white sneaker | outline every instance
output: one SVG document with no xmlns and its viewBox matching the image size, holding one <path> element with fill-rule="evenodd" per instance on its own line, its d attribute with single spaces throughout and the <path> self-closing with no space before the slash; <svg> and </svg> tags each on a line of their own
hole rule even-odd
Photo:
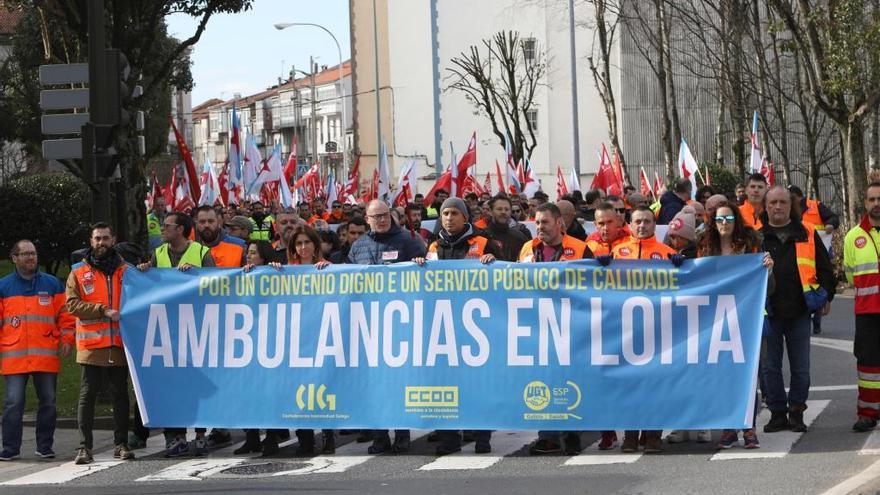
<svg viewBox="0 0 880 495">
<path fill-rule="evenodd" d="M 668 434 L 666 438 L 667 442 L 671 444 L 680 443 L 687 441 L 689 436 L 687 430 L 674 430 Z"/>
<path fill-rule="evenodd" d="M 697 430 L 697 443 L 709 443 L 712 439 L 711 430 Z"/>
</svg>

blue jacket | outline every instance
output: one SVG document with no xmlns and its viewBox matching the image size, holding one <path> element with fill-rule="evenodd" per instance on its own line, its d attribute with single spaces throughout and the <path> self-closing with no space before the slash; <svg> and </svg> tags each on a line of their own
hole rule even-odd
<svg viewBox="0 0 880 495">
<path fill-rule="evenodd" d="M 388 232 L 379 234 L 371 231 L 361 237 L 352 245 L 348 255 L 348 261 L 353 264 L 374 265 L 410 261 L 416 257 L 424 257 L 426 253 L 426 248 L 420 241 L 411 237 L 410 233 L 403 230 L 398 225 L 392 225 Z"/>
</svg>

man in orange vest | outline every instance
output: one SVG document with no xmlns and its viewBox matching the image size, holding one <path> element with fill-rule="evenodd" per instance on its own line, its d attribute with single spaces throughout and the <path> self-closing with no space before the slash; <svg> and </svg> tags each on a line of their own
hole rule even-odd
<svg viewBox="0 0 880 495">
<path fill-rule="evenodd" d="M 450 197 L 441 205 L 440 216 L 442 227 L 438 234 L 438 239 L 430 244 L 425 257 L 417 257 L 412 260 L 422 267 L 427 260 L 441 260 L 474 259 L 486 264 L 493 262 L 496 258 L 495 246 L 485 237 L 478 235 L 474 228 L 470 223 L 468 208 L 464 201 L 460 198 Z M 439 431 L 440 444 L 436 450 L 437 455 L 446 455 L 461 451 L 462 445 L 462 435 L 460 431 L 454 430 Z M 491 452 L 491 431 L 487 430 L 474 430 L 475 453 L 479 454 Z"/>
<path fill-rule="evenodd" d="M 588 246 L 595 256 L 609 255 L 614 247 L 624 242 L 628 242 L 630 238 L 629 230 L 623 220 L 623 215 L 619 214 L 613 205 L 609 203 L 602 203 L 595 209 L 594 218 L 594 222 L 596 229 L 586 240 Z"/>
<path fill-rule="evenodd" d="M 565 228 L 561 211 L 554 203 L 544 203 L 536 207 L 535 217 L 537 237 L 524 244 L 519 257 L 519 262 L 545 262 L 566 261 L 593 258 L 593 254 L 584 242 L 565 234 Z M 529 444 L 530 455 L 555 454 L 564 451 L 566 455 L 577 455 L 582 449 L 580 432 L 574 431 L 563 432 L 559 431 L 538 431 L 538 439 Z"/>
<path fill-rule="evenodd" d="M 216 267 L 230 268 L 245 266 L 245 243 L 241 239 L 228 235 L 221 226 L 220 219 L 214 209 L 206 204 L 197 208 L 195 221 L 196 241 L 209 248 Z"/>
<path fill-rule="evenodd" d="M 801 213 L 802 222 L 811 224 L 818 232 L 824 231 L 825 234 L 830 235 L 840 226 L 840 220 L 837 214 L 836 214 L 819 201 L 814 199 L 807 199 L 800 188 L 794 185 L 789 185 L 788 189 L 795 197 L 800 209 Z M 814 334 L 821 334 L 821 316 L 818 312 L 814 312 L 812 318 L 812 326 Z M 834 254 L 829 251 L 829 257 L 834 259 Z"/>
<path fill-rule="evenodd" d="M 766 210 L 763 216 L 764 224 L 761 230 L 764 240 L 764 249 L 772 256 L 775 288 L 768 301 L 769 330 L 764 337 L 767 349 L 766 358 L 761 360 L 761 370 L 766 401 L 772 417 L 763 430 L 768 433 L 786 430 L 804 432 L 808 429 L 803 419 L 810 386 L 810 313 L 815 311 L 825 316 L 830 310 L 830 303 L 835 293 L 836 281 L 829 256 L 813 227 L 802 222 L 796 210 L 792 208 L 793 196 L 782 186 L 774 186 L 766 194 Z M 791 373 L 790 390 L 786 393 L 782 369 L 783 351 L 787 351 Z"/>
<path fill-rule="evenodd" d="M 685 258 L 672 248 L 657 240 L 655 235 L 656 223 L 654 213 L 647 207 L 642 206 L 634 209 L 631 213 L 630 230 L 632 234 L 630 239 L 613 247 L 612 254 L 614 259 L 664 260 L 671 259 L 674 265 L 679 266 Z M 662 430 L 644 430 L 644 453 L 658 453 L 662 451 Z M 635 430 L 627 430 L 624 434 L 624 440 L 621 446 L 622 452 L 631 453 L 638 451 L 639 443 L 639 432 Z M 602 257 L 602 264 L 607 264 L 607 257 Z"/>
<path fill-rule="evenodd" d="M 129 416 L 128 371 L 126 358 L 119 326 L 122 282 L 123 273 L 128 266 L 114 249 L 116 238 L 109 224 L 100 222 L 91 226 L 90 248 L 82 262 L 73 265 L 66 284 L 67 310 L 77 318 L 76 329 L 77 362 L 82 368 L 80 395 L 77 415 L 80 434 L 80 444 L 74 462 L 79 465 L 92 463 L 93 427 L 96 399 L 105 382 L 109 383 L 113 404 L 115 458 L 123 460 L 133 459 L 134 455 L 127 444 Z"/>
<path fill-rule="evenodd" d="M 745 190 L 746 200 L 740 207 L 740 211 L 743 217 L 745 224 L 757 230 L 761 229 L 762 225 L 761 218 L 765 208 L 764 201 L 768 185 L 766 177 L 760 173 L 752 173 L 748 178 Z"/>
<path fill-rule="evenodd" d="M 39 403 L 36 420 L 36 456 L 45 459 L 55 458 L 53 448 L 56 417 L 55 401 L 57 378 L 60 367 L 59 349 L 64 356 L 69 355 L 73 342 L 74 319 L 64 308 L 65 300 L 63 287 L 58 279 L 39 270 L 37 250 L 30 240 L 20 240 L 13 245 L 10 255 L 14 268 L 14 272 L 0 280 L 0 372 L 4 376 L 6 396 L 2 419 L 2 449 L 0 461 L 9 461 L 19 457 L 22 438 L 22 420 L 25 403 L 25 391 L 28 379 L 32 379 Z"/>
</svg>

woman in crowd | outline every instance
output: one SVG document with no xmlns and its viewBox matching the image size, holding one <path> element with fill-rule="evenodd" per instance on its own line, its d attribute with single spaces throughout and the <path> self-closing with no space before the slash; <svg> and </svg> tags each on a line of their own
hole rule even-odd
<svg viewBox="0 0 880 495">
<path fill-rule="evenodd" d="M 247 429 L 245 443 L 233 452 L 237 455 L 252 453 L 261 453 L 265 455 L 273 455 L 279 453 L 279 440 L 287 440 L 290 436 L 289 430 L 271 429 L 266 430 L 266 437 L 261 443 L 258 429 Z M 275 257 L 275 252 L 270 242 L 266 240 L 254 240 L 249 243 L 246 253 L 246 264 L 243 270 L 247 272 L 258 266 L 270 265 Z M 277 264 L 276 268 L 281 266 Z"/>
<path fill-rule="evenodd" d="M 714 217 L 708 223 L 700 244 L 698 248 L 698 256 L 725 256 L 758 253 L 761 248 L 760 234 L 745 224 L 738 207 L 733 203 L 726 201 L 721 201 L 717 206 Z M 759 401 L 756 393 L 752 428 L 743 432 L 743 441 L 745 449 L 755 449 L 760 447 L 754 425 L 759 405 Z M 716 447 L 723 449 L 731 448 L 738 443 L 737 430 L 725 429 Z M 773 261 L 769 254 L 764 253 L 764 266 L 772 272 Z M 773 291 L 773 276 L 769 277 L 768 295 Z M 762 341 L 762 355 L 764 345 Z"/>
</svg>

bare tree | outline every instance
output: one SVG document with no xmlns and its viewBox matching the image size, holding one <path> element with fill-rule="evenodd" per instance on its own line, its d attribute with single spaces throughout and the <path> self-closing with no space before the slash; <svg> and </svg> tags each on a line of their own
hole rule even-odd
<svg viewBox="0 0 880 495">
<path fill-rule="evenodd" d="M 610 67 L 612 48 L 615 42 L 615 36 L 619 20 L 618 7 L 613 1 L 603 0 L 588 0 L 593 5 L 595 37 L 591 52 L 587 59 L 594 83 L 602 102 L 608 124 L 609 136 L 613 152 L 617 151 L 624 175 L 623 180 L 628 184 L 632 183 L 626 165 L 625 156 L 620 144 L 620 137 L 618 125 L 617 108 Z M 596 54 L 598 50 L 598 62 Z"/>
<path fill-rule="evenodd" d="M 530 158 L 538 143 L 529 113 L 537 108 L 536 93 L 539 87 L 545 85 L 544 80 L 547 69 L 547 63 L 543 50 L 534 39 L 522 38 L 519 32 L 511 31 L 497 32 L 490 38 L 482 40 L 481 46 L 475 45 L 450 60 L 451 66 L 446 69 L 449 74 L 446 79 L 451 81 L 446 90 L 461 91 L 478 112 L 490 120 L 493 132 L 499 140 L 500 145 L 504 146 L 505 140 L 510 136 L 514 161 Z"/>
</svg>

